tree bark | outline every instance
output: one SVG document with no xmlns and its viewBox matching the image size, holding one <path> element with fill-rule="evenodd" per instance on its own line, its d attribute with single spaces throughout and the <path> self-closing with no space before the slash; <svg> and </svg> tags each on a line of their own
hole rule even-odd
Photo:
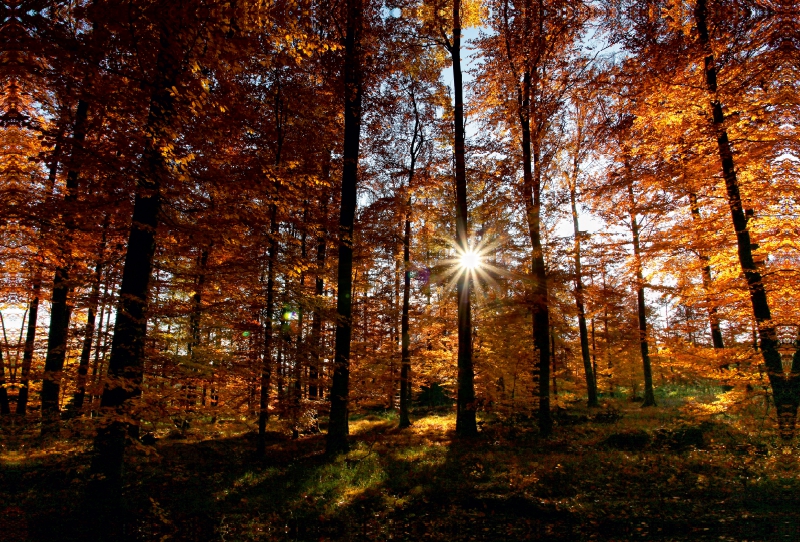
<svg viewBox="0 0 800 542">
<path fill-rule="evenodd" d="M 798 407 L 800 403 L 800 372 L 792 371 L 790 375 L 784 375 L 778 344 L 777 332 L 771 320 L 771 312 L 761 274 L 753 258 L 753 247 L 744 210 L 732 152 L 726 128 L 723 109 L 717 95 L 717 72 L 714 55 L 711 47 L 707 21 L 708 14 L 706 0 L 698 0 L 694 12 L 699 42 L 705 55 L 704 61 L 706 89 L 709 95 L 712 121 L 716 134 L 719 158 L 721 162 L 731 216 L 737 239 L 738 259 L 747 284 L 757 328 L 761 352 L 772 389 L 778 416 L 780 437 L 786 441 L 792 440 L 794 434 Z"/>
<path fill-rule="evenodd" d="M 2 348 L 0 348 L 0 414 L 5 415 L 10 414 L 10 404 L 9 402 L 6 384 L 6 375 L 4 359 L 2 352 Z M 4 336 L 5 334 L 5 328 L 4 330 Z"/>
<path fill-rule="evenodd" d="M 506 3 L 503 14 L 505 24 L 504 35 L 507 57 L 514 79 L 517 92 L 517 114 L 520 125 L 523 174 L 523 183 L 522 190 L 532 249 L 531 264 L 532 287 L 531 292 L 532 332 L 535 350 L 539 354 L 534 363 L 534 380 L 538 380 L 538 424 L 541 435 L 548 436 L 552 431 L 552 418 L 550 410 L 550 365 L 551 359 L 549 309 L 546 269 L 544 263 L 540 231 L 541 191 L 540 147 L 537 134 L 535 142 L 531 130 L 532 109 L 531 96 L 535 83 L 534 78 L 537 74 L 533 58 L 525 57 L 522 67 L 517 67 L 511 41 L 512 31 L 509 24 L 508 6 Z M 525 8 L 522 34 L 527 37 L 531 35 L 532 7 L 526 3 Z M 538 22 L 542 23 L 541 3 Z M 540 26 L 538 38 L 543 33 Z"/>
<path fill-rule="evenodd" d="M 109 381 L 102 394 L 101 405 L 106 421 L 95 439 L 91 471 L 95 475 L 94 498 L 115 513 L 121 497 L 123 459 L 126 434 L 138 437 L 138 427 L 127 421 L 126 410 L 130 400 L 140 395 L 143 377 L 147 320 L 146 314 L 161 202 L 161 184 L 167 173 L 161 146 L 171 140 L 168 127 L 174 112 L 174 98 L 170 89 L 175 85 L 180 61 L 169 54 L 171 43 L 166 28 L 161 28 L 160 47 L 156 64 L 156 80 L 151 94 L 145 133 L 153 134 L 147 139 L 143 155 L 144 165 L 142 175 L 138 176 L 131 224 L 121 282 L 108 370 Z"/>
<path fill-rule="evenodd" d="M 42 425 L 42 432 L 55 431 L 58 418 L 60 386 L 64 362 L 66 357 L 68 327 L 72 308 L 67 301 L 71 288 L 69 282 L 72 255 L 71 250 L 72 239 L 77 226 L 75 217 L 79 176 L 78 163 L 85 138 L 89 104 L 83 100 L 78 101 L 73 131 L 68 172 L 66 178 L 63 206 L 67 211 L 62 213 L 63 229 L 60 241 L 61 251 L 61 259 L 56 268 L 53 282 L 50 312 L 50 321 L 47 350 L 41 391 Z"/>
<path fill-rule="evenodd" d="M 581 252 L 581 233 L 579 229 L 579 221 L 577 209 L 577 162 L 570 183 L 570 196 L 574 235 L 575 294 L 576 306 L 578 314 L 581 351 L 587 385 L 588 401 L 588 407 L 598 407 L 596 379 L 589 350 L 589 342 L 584 303 L 584 291 L 582 279 Z"/>
<path fill-rule="evenodd" d="M 353 233 L 356 208 L 362 101 L 362 58 L 361 43 L 363 27 L 362 0 L 347 0 L 344 70 L 344 124 L 342 191 L 339 225 L 337 314 L 332 384 L 330 395 L 331 406 L 325 452 L 330 456 L 345 452 L 349 449 L 348 434 L 349 367 L 352 329 L 353 259 Z"/>
<path fill-rule="evenodd" d="M 643 366 L 645 392 L 643 407 L 656 406 L 654 395 L 651 362 L 649 355 L 649 348 L 647 336 L 647 327 L 645 297 L 645 292 L 641 256 L 639 226 L 636 216 L 636 204 L 633 186 L 633 182 L 629 179 L 628 186 L 630 209 L 631 230 L 633 241 L 634 258 L 636 275 L 638 325 L 640 349 Z"/>
<path fill-rule="evenodd" d="M 95 328 L 96 313 L 99 300 L 99 291 L 101 286 L 107 236 L 107 230 L 109 226 L 110 215 L 107 213 L 104 218 L 100 245 L 98 252 L 98 259 L 95 266 L 95 274 L 89 299 L 89 305 L 87 317 L 87 321 L 79 364 L 78 371 L 77 385 L 71 402 L 68 406 L 68 410 L 76 414 L 82 409 L 84 401 L 91 349 Z"/>
<path fill-rule="evenodd" d="M 264 455 L 266 448 L 266 426 L 268 419 L 269 390 L 271 385 L 272 367 L 274 299 L 274 291 L 278 246 L 279 225 L 275 200 L 280 186 L 276 186 L 273 201 L 270 205 L 270 224 L 268 258 L 267 285 L 267 297 L 265 309 L 264 342 L 264 349 L 260 385 L 258 431 L 256 455 Z M 275 156 L 275 168 L 281 166 L 284 135 L 283 130 L 284 126 L 285 108 L 281 92 L 280 79 L 276 83 L 276 90 L 274 103 L 275 126 L 277 137 Z M 278 361 L 279 374 L 281 374 L 280 360 Z M 280 382 L 278 392 L 280 394 Z"/>
<path fill-rule="evenodd" d="M 453 69 L 454 107 L 454 147 L 456 198 L 456 243 L 459 251 L 466 254 L 469 250 L 469 237 L 466 168 L 465 161 L 465 140 L 463 86 L 461 63 L 461 0 L 454 0 L 452 13 L 453 27 L 452 43 L 448 47 L 451 56 Z M 472 343 L 471 300 L 472 281 L 469 272 L 462 270 L 457 282 L 458 310 L 457 401 L 456 434 L 462 437 L 477 436 L 477 430 Z"/>
<path fill-rule="evenodd" d="M 410 299 L 410 280 L 411 276 L 410 255 L 411 229 L 411 200 L 409 196 L 405 224 L 403 242 L 403 259 L 404 263 L 403 284 L 403 295 L 401 325 L 401 360 L 400 383 L 400 417 L 399 424 L 400 428 L 410 427 L 411 423 L 409 416 L 411 397 L 411 370 L 410 347 L 409 319 Z"/>
<path fill-rule="evenodd" d="M 311 339 L 311 347 L 309 365 L 309 396 L 314 399 L 322 395 L 319 380 L 321 371 L 320 360 L 323 313 L 322 304 L 322 298 L 324 291 L 324 280 L 323 275 L 325 266 L 327 243 L 327 219 L 328 195 L 324 194 L 321 201 L 322 215 L 321 225 L 317 239 L 315 293 L 317 301 L 320 305 L 315 310 L 312 318 Z M 324 172 L 326 179 L 330 179 L 330 156 Z"/>
</svg>

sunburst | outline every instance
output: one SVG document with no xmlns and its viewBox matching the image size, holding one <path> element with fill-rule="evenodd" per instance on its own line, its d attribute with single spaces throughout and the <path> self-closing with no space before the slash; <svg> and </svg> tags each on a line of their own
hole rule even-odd
<svg viewBox="0 0 800 542">
<path fill-rule="evenodd" d="M 449 291 L 453 290 L 461 278 L 466 274 L 470 282 L 476 289 L 479 295 L 485 295 L 484 285 L 494 286 L 496 284 L 495 277 L 507 275 L 507 271 L 489 263 L 488 257 L 500 243 L 500 239 L 491 240 L 484 238 L 471 247 L 472 243 L 468 243 L 468 247 L 465 251 L 460 244 L 452 239 L 447 242 L 453 247 L 455 254 L 441 262 L 448 269 L 437 278 L 436 282 L 445 281 L 445 289 Z"/>
</svg>

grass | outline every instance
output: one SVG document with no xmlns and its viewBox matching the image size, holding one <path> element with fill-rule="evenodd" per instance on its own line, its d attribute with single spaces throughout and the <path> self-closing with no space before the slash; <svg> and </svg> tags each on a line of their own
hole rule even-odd
<svg viewBox="0 0 800 542">
<path fill-rule="evenodd" d="M 773 540 L 797 539 L 795 530 L 800 491 L 796 450 L 782 447 L 767 429 L 740 419 L 710 416 L 701 424 L 682 409 L 690 398 L 705 397 L 701 390 L 677 389 L 676 404 L 647 409 L 626 401 L 608 400 L 623 416 L 617 423 L 580 422 L 556 429 L 552 437 L 540 438 L 535 427 L 505 424 L 491 416 L 484 416 L 480 437 L 465 441 L 454 439 L 454 416 L 449 413 L 418 413 L 411 428 L 399 431 L 394 413 L 368 412 L 351 418 L 352 450 L 328 462 L 324 457 L 324 436 L 311 434 L 294 441 L 274 434 L 265 458 L 253 458 L 254 440 L 248 433 L 207 440 L 159 441 L 152 450 L 136 449 L 128 456 L 126 497 L 128 540 L 526 540 L 637 540 Z M 3 471 L 3 492 L 9 493 L 9 481 L 21 488 L 8 500 L 27 515 L 27 537 L 32 540 L 80 539 L 83 514 L 79 514 L 80 496 L 86 481 L 86 456 L 74 445 L 71 453 L 39 454 L 19 461 Z M 606 446 L 609 435 L 639 430 L 654 435 L 689 425 L 702 427 L 705 446 L 673 449 L 651 444 L 631 451 Z M 569 410 L 572 415 L 593 414 L 577 404 Z"/>
</svg>

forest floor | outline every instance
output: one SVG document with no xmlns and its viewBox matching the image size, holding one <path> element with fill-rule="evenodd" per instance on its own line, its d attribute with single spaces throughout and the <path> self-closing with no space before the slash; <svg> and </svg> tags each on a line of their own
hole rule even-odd
<svg viewBox="0 0 800 542">
<path fill-rule="evenodd" d="M 200 430 L 184 439 L 161 439 L 152 446 L 140 446 L 128 454 L 126 469 L 126 540 L 629 540 L 800 540 L 800 468 L 795 447 L 784 446 L 775 436 L 775 425 L 742 424 L 737 416 L 711 415 L 701 421 L 678 403 L 644 410 L 637 404 L 613 399 L 601 410 L 575 406 L 561 416 L 552 436 L 542 439 L 529 421 L 503 422 L 487 414 L 482 420 L 479 438 L 455 440 L 453 413 L 417 411 L 412 428 L 399 431 L 394 413 L 365 413 L 351 417 L 352 451 L 330 462 L 324 458 L 324 434 L 305 435 L 296 440 L 273 432 L 265 458 L 255 459 L 252 432 L 204 439 Z M 82 508 L 88 468 L 88 447 L 61 439 L 23 455 L 4 452 L 0 496 L 0 540 L 81 540 L 93 512 Z"/>
</svg>

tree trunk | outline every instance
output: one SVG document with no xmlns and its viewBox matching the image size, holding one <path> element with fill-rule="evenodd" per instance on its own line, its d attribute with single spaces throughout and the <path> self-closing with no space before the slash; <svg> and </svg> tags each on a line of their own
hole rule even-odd
<svg viewBox="0 0 800 542">
<path fill-rule="evenodd" d="M 570 196 L 574 235 L 575 294 L 576 304 L 578 314 L 581 351 L 587 387 L 588 399 L 588 407 L 598 407 L 597 389 L 595 373 L 593 369 L 589 348 L 589 342 L 584 303 L 584 291 L 582 279 L 581 256 L 581 233 L 579 229 L 579 222 L 577 208 L 577 186 L 577 162 L 570 182 Z"/>
<path fill-rule="evenodd" d="M 400 419 L 399 424 L 401 428 L 409 427 L 411 423 L 409 416 L 411 397 L 411 371 L 410 348 L 409 318 L 410 298 L 410 280 L 411 276 L 410 255 L 411 229 L 411 200 L 409 196 L 403 240 L 403 251 L 404 271 L 402 312 L 401 321 L 401 361 L 400 384 Z"/>
<path fill-rule="evenodd" d="M 452 56 L 454 88 L 454 143 L 456 198 L 456 241 L 458 249 L 462 254 L 469 251 L 468 207 L 465 156 L 465 140 L 463 86 L 461 64 L 461 0 L 453 0 L 453 36 L 449 51 Z M 472 347 L 471 298 L 472 283 L 470 273 L 461 269 L 457 284 L 458 308 L 458 357 L 456 433 L 460 436 L 467 437 L 477 435 L 477 430 Z"/>
<path fill-rule="evenodd" d="M 268 420 L 268 413 L 269 391 L 271 385 L 272 367 L 273 318 L 274 314 L 274 289 L 278 244 L 279 226 L 276 203 L 278 186 L 276 186 L 276 193 L 270 206 L 270 235 L 268 257 L 266 313 L 263 360 L 260 381 L 258 432 L 256 455 L 264 455 L 266 448 L 266 424 Z M 275 95 L 274 104 L 275 125 L 277 137 L 277 143 L 275 153 L 275 164 L 276 168 L 280 166 L 282 159 L 283 133 L 285 110 L 281 92 L 280 81 L 278 81 Z M 278 370 L 281 375 L 280 360 L 278 362 Z"/>
<path fill-rule="evenodd" d="M 722 106 L 717 97 L 717 72 L 708 30 L 706 0 L 698 0 L 694 14 L 700 44 L 706 56 L 704 60 L 706 89 L 711 99 L 710 103 L 713 125 L 716 131 L 718 148 L 733 225 L 736 233 L 739 262 L 747 284 L 758 332 L 761 353 L 765 364 L 772 389 L 779 421 L 780 437 L 786 441 L 793 439 L 800 396 L 800 373 L 793 371 L 788 377 L 784 375 L 775 327 L 771 320 L 771 311 L 760 271 L 754 261 L 752 245 L 727 131 L 724 125 L 725 120 Z"/>
<path fill-rule="evenodd" d="M 515 61 L 511 43 L 511 30 L 508 25 L 508 14 L 506 9 L 503 14 L 506 23 L 505 34 L 506 54 L 516 83 L 517 95 L 517 113 L 520 124 L 521 135 L 523 175 L 523 196 L 532 247 L 531 270 L 533 284 L 531 291 L 531 304 L 534 346 L 538 356 L 534 364 L 534 378 L 538 377 L 538 397 L 539 401 L 538 422 L 540 433 L 547 437 L 552 431 L 552 419 L 550 409 L 550 334 L 549 307 L 546 270 L 543 257 L 540 228 L 541 196 L 541 183 L 540 152 L 538 141 L 533 141 L 531 129 L 532 108 L 531 97 L 536 69 L 531 63 L 532 59 L 526 58 L 520 69 L 515 66 Z M 531 33 L 532 7 L 526 4 L 523 34 L 528 37 Z M 541 26 L 543 13 L 539 13 L 539 21 Z M 543 32 L 540 26 L 539 35 Z"/>
<path fill-rule="evenodd" d="M 303 361 L 305 358 L 305 352 L 303 348 L 304 302 L 302 300 L 298 307 L 297 328 L 297 337 L 295 351 L 293 371 L 292 404 L 293 438 L 299 438 L 299 420 L 303 386 L 302 383 L 302 377 L 305 365 Z M 301 241 L 301 258 L 304 263 L 307 257 L 307 251 L 306 247 L 307 239 L 308 201 L 304 201 L 304 208 L 302 224 Z M 303 270 L 300 277 L 300 287 L 301 297 L 305 297 L 305 273 Z"/>
<path fill-rule="evenodd" d="M 109 224 L 110 216 L 107 212 L 104 218 L 100 245 L 95 270 L 95 275 L 89 299 L 89 305 L 87 317 L 87 321 L 79 364 L 78 371 L 77 385 L 71 402 L 68 406 L 68 410 L 76 414 L 82 409 L 84 401 L 91 349 L 95 328 L 96 313 L 99 300 L 99 291 L 101 286 L 107 236 L 107 231 Z"/>
<path fill-rule="evenodd" d="M 647 328 L 645 298 L 645 291 L 642 267 L 639 233 L 639 226 L 636 216 L 636 205 L 633 187 L 633 182 L 629 180 L 628 187 L 630 206 L 630 215 L 636 273 L 637 297 L 637 306 L 639 337 L 641 355 L 643 366 L 645 395 L 642 407 L 656 406 L 653 388 L 652 372 L 647 335 Z"/>
<path fill-rule="evenodd" d="M 41 391 L 42 431 L 46 432 L 57 429 L 57 419 L 59 408 L 59 398 L 61 378 L 66 355 L 69 320 L 72 308 L 68 302 L 68 296 L 71 289 L 69 282 L 69 274 L 72 263 L 71 244 L 77 225 L 75 219 L 79 175 L 78 164 L 85 137 L 89 105 L 85 100 L 79 100 L 73 129 L 70 160 L 68 164 L 69 168 L 66 178 L 62 217 L 63 225 L 60 242 L 61 251 L 60 260 L 55 270 L 50 309 L 50 321 L 47 350 Z"/>
<path fill-rule="evenodd" d="M 277 206 L 273 203 L 270 207 L 270 239 L 268 253 L 267 288 L 267 296 L 265 310 L 263 362 L 260 379 L 259 412 L 257 447 L 256 451 L 257 455 L 264 455 L 266 448 L 266 424 L 268 420 L 268 411 L 269 391 L 271 383 L 272 367 L 274 298 L 275 264 L 277 249 L 278 223 L 277 218 Z"/>
<path fill-rule="evenodd" d="M 320 306 L 315 309 L 312 319 L 310 360 L 309 361 L 309 396 L 314 399 L 322 395 L 319 380 L 321 371 L 320 364 L 321 339 L 322 331 L 322 298 L 324 291 L 324 280 L 323 276 L 325 264 L 327 243 L 327 217 L 328 195 L 324 194 L 321 201 L 322 215 L 321 227 L 317 239 L 315 295 Z M 330 156 L 324 172 L 326 179 L 330 179 Z"/>
<path fill-rule="evenodd" d="M 180 61 L 168 55 L 170 44 L 166 31 L 162 31 L 156 66 L 157 79 L 150 100 L 147 122 L 144 132 L 152 135 L 147 139 L 143 155 L 142 175 L 138 178 L 126 255 L 124 262 L 108 370 L 111 381 L 103 391 L 101 405 L 108 423 L 99 430 L 95 441 L 91 472 L 97 476 L 93 492 L 97 502 L 109 507 L 109 513 L 116 513 L 121 496 L 123 459 L 126 433 L 138 437 L 138 427 L 125 421 L 126 405 L 130 399 L 140 396 L 143 377 L 147 320 L 146 314 L 161 202 L 160 191 L 163 177 L 167 174 L 161 146 L 172 139 L 168 127 L 175 106 L 171 88 L 175 85 Z"/>
<path fill-rule="evenodd" d="M 29 394 L 29 388 L 30 384 L 29 379 L 35 344 L 35 339 L 38 316 L 38 310 L 41 291 L 42 273 L 41 268 L 41 264 L 37 262 L 35 274 L 32 286 L 32 296 L 29 306 L 29 312 L 27 329 L 23 353 L 23 358 L 20 376 L 20 385 L 16 407 L 16 414 L 23 416 L 26 414 Z"/>
<path fill-rule="evenodd" d="M 5 415 L 10 414 L 10 407 L 7 390 L 5 365 L 2 352 L 2 348 L 0 348 L 0 414 Z M 4 336 L 5 334 L 5 328 L 4 330 Z"/>
<path fill-rule="evenodd" d="M 349 368 L 352 328 L 353 244 L 353 229 L 356 209 L 362 97 L 361 35 L 362 31 L 362 0 L 347 0 L 346 5 L 347 14 L 345 44 L 344 75 L 344 124 L 342 191 L 339 228 L 337 315 L 333 377 L 330 396 L 331 405 L 326 443 L 326 453 L 330 456 L 349 450 L 348 400 L 349 396 Z"/>
</svg>

